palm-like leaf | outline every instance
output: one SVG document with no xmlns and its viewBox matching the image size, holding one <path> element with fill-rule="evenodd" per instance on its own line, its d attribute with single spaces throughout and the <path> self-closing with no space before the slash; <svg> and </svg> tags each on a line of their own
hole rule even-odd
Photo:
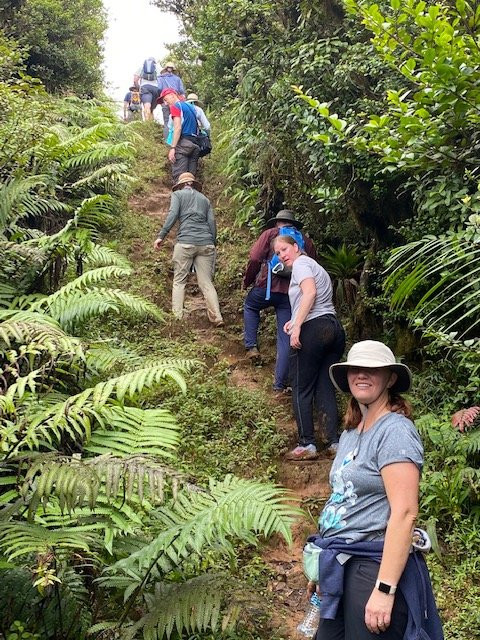
<svg viewBox="0 0 480 640">
<path fill-rule="evenodd" d="M 416 298 L 412 316 L 416 319 L 421 319 L 431 329 L 439 329 L 446 332 L 453 331 L 460 332 L 464 335 L 471 334 L 480 321 L 480 241 L 476 235 L 469 232 L 452 232 L 440 237 L 427 237 L 394 250 L 388 263 L 389 273 L 386 283 L 386 289 L 392 293 L 392 306 L 402 308 L 408 301 Z"/>
</svg>

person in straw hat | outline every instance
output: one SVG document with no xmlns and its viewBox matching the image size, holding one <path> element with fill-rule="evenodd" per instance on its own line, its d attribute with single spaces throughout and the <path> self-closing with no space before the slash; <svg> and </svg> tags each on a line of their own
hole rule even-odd
<svg viewBox="0 0 480 640">
<path fill-rule="evenodd" d="M 194 106 L 197 115 L 197 119 L 199 124 L 199 128 L 209 135 L 210 134 L 211 126 L 209 121 L 205 114 L 204 110 L 199 106 L 199 100 L 198 95 L 194 93 L 191 93 L 187 95 L 186 101 L 190 103 Z"/>
<path fill-rule="evenodd" d="M 336 389 L 351 395 L 344 421 L 345 426 L 330 473 L 331 494 L 319 518 L 319 534 L 308 539 L 322 551 L 318 557 L 318 579 L 309 583 L 308 592 L 315 590 L 323 594 L 321 614 L 316 640 L 368 640 L 379 636 L 388 640 L 417 639 L 441 640 L 443 635 L 425 562 L 419 548 L 428 549 L 426 533 L 414 527 L 418 511 L 419 480 L 423 462 L 423 446 L 411 418 L 411 407 L 401 394 L 409 390 L 411 383 L 411 372 L 407 366 L 396 362 L 395 356 L 385 344 L 370 339 L 354 344 L 348 353 L 346 362 L 332 364 L 329 374 Z M 425 544 L 417 544 L 420 536 L 425 536 Z"/>
<path fill-rule="evenodd" d="M 172 189 L 170 208 L 165 222 L 154 243 L 154 249 L 159 250 L 172 227 L 178 220 L 179 224 L 173 255 L 174 272 L 172 292 L 172 312 L 178 319 L 182 319 L 184 314 L 184 306 L 185 288 L 192 266 L 194 267 L 199 287 L 206 301 L 208 319 L 216 327 L 223 326 L 224 322 L 220 310 L 217 292 L 212 281 L 215 266 L 216 246 L 216 226 L 214 214 L 210 201 L 201 192 L 202 186 L 191 173 L 186 172 L 181 174 Z"/>
<path fill-rule="evenodd" d="M 176 71 L 175 64 L 171 61 L 165 62 L 165 65 L 158 77 L 158 90 L 160 95 L 164 89 L 174 89 L 180 100 L 185 100 L 185 89 L 182 80 L 175 72 Z M 168 124 L 170 113 L 170 109 L 168 104 L 162 102 L 162 109 L 164 125 L 164 139 L 166 140 L 168 136 Z"/>
<path fill-rule="evenodd" d="M 261 363 L 261 357 L 258 342 L 258 334 L 260 323 L 260 314 L 263 309 L 271 308 L 275 309 L 277 330 L 277 347 L 273 389 L 276 394 L 284 394 L 289 387 L 289 353 L 290 349 L 289 338 L 283 331 L 284 324 L 290 319 L 291 311 L 288 293 L 289 277 L 271 276 L 271 293 L 267 296 L 268 262 L 273 254 L 272 241 L 279 233 L 280 228 L 289 226 L 301 231 L 303 224 L 290 209 L 282 209 L 274 217 L 269 219 L 266 224 L 267 228 L 259 237 L 250 249 L 249 258 L 243 280 L 243 288 L 249 290 L 245 300 L 244 309 L 244 341 L 247 358 L 254 364 Z M 309 237 L 305 236 L 305 250 L 308 255 L 315 259 L 316 253 L 313 243 Z"/>
</svg>

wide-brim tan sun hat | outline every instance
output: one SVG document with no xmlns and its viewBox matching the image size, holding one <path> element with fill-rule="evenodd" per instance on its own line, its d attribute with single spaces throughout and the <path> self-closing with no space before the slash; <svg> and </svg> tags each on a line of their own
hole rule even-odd
<svg viewBox="0 0 480 640">
<path fill-rule="evenodd" d="M 202 192 L 202 187 L 201 183 L 196 180 L 194 175 L 189 172 L 185 172 L 180 175 L 176 184 L 172 187 L 172 191 L 176 191 L 183 185 L 186 183 L 192 182 L 195 189 Z"/>
<path fill-rule="evenodd" d="M 390 348 L 380 341 L 366 340 L 357 343 L 352 346 L 348 353 L 346 362 L 340 363 L 336 363 L 330 366 L 329 373 L 331 381 L 338 390 L 344 392 L 350 392 L 347 376 L 348 367 L 377 368 L 388 368 L 397 374 L 397 381 L 391 386 L 392 391 L 400 393 L 408 391 L 411 385 L 412 375 L 410 369 L 405 365 L 401 363 L 397 363 L 394 355 Z"/>
<path fill-rule="evenodd" d="M 165 72 L 168 68 L 170 68 L 174 71 L 176 71 L 176 67 L 174 63 L 171 61 L 167 61 L 161 71 L 161 73 Z"/>
<path fill-rule="evenodd" d="M 291 210 L 285 209 L 278 212 L 275 217 L 269 219 L 266 224 L 266 228 L 270 228 L 274 227 L 277 222 L 280 221 L 292 224 L 294 226 L 298 229 L 300 229 L 303 227 L 303 223 L 295 219 L 294 213 Z"/>
<path fill-rule="evenodd" d="M 198 102 L 199 100 L 198 95 L 194 93 L 191 93 L 187 95 L 186 100 L 189 102 Z"/>
</svg>

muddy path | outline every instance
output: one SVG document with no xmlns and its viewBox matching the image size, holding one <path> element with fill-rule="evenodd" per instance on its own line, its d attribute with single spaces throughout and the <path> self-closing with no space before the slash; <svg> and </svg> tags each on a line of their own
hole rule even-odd
<svg viewBox="0 0 480 640">
<path fill-rule="evenodd" d="M 290 490 L 296 503 L 305 509 L 308 515 L 295 524 L 293 532 L 293 547 L 288 547 L 280 537 L 273 538 L 263 550 L 263 560 L 270 566 L 272 578 L 267 586 L 271 594 L 272 631 L 274 635 L 294 640 L 300 638 L 295 629 L 303 616 L 306 605 L 306 581 L 302 571 L 301 553 L 307 535 L 315 531 L 318 514 L 328 495 L 328 475 L 332 460 L 324 453 L 318 460 L 299 463 L 285 462 L 282 451 L 276 462 L 278 471 L 277 482 Z M 220 303 L 226 326 L 214 329 L 207 320 L 205 303 L 192 274 L 186 289 L 185 307 L 186 318 L 173 329 L 176 336 L 181 336 L 183 331 L 195 334 L 195 340 L 214 345 L 229 364 L 232 384 L 244 388 L 264 391 L 270 387 L 274 360 L 273 348 L 264 354 L 264 363 L 260 366 L 253 366 L 245 357 L 245 352 L 242 342 L 242 309 L 234 295 L 226 299 L 219 291 Z M 172 274 L 171 257 L 175 235 L 173 229 L 159 252 L 153 252 L 153 242 L 157 230 L 161 227 L 167 215 L 171 193 L 168 180 L 158 179 L 152 185 L 148 193 L 133 196 L 129 202 L 130 210 L 141 217 L 151 229 L 151 241 L 146 243 L 144 238 L 131 238 L 129 256 L 136 270 L 149 271 L 152 275 L 149 290 L 143 292 L 165 310 L 169 310 Z M 296 446 L 296 426 L 291 411 L 291 396 L 274 397 L 272 392 L 266 391 L 265 396 L 266 407 L 281 404 L 285 407 L 285 417 L 277 423 L 278 430 L 287 435 L 289 445 Z M 217 219 L 219 234 L 228 232 L 226 221 L 219 215 Z M 231 267 L 226 262 L 226 257 L 220 254 L 218 269 Z M 157 283 L 160 278 L 163 284 L 163 291 L 159 293 Z"/>
</svg>

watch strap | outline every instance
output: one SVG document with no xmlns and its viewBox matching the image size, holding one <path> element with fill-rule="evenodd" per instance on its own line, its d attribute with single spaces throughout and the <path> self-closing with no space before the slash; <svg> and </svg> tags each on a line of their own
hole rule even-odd
<svg viewBox="0 0 480 640">
<path fill-rule="evenodd" d="M 397 586 L 394 586 L 384 582 L 377 580 L 374 587 L 383 593 L 390 595 L 394 595 L 397 589 Z"/>
</svg>

